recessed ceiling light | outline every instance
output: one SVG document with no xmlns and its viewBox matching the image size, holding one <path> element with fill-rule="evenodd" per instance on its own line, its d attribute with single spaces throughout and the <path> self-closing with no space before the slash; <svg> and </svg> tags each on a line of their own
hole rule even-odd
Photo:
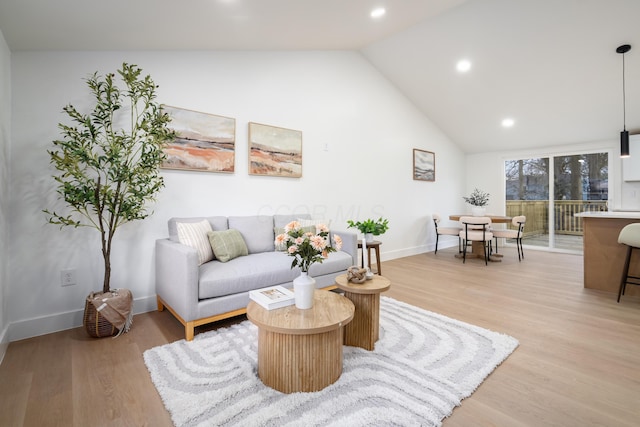
<svg viewBox="0 0 640 427">
<path fill-rule="evenodd" d="M 515 123 L 514 119 L 510 118 L 504 118 L 501 123 L 503 127 L 507 128 L 512 127 L 513 127 Z"/>
<path fill-rule="evenodd" d="M 458 61 L 456 65 L 456 69 L 460 72 L 465 72 L 469 71 L 471 67 L 471 62 L 468 60 L 465 59 Z"/>
<path fill-rule="evenodd" d="M 373 18 L 379 18 L 385 15 L 386 14 L 386 10 L 383 8 L 377 8 L 373 10 L 370 15 Z"/>
</svg>

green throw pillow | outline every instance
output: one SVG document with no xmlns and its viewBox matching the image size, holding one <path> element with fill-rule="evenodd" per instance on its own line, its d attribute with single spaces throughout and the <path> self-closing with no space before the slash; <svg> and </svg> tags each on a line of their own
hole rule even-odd
<svg viewBox="0 0 640 427">
<path fill-rule="evenodd" d="M 215 257 L 221 262 L 227 262 L 237 257 L 248 255 L 248 250 L 245 242 L 239 231 L 234 229 L 228 229 L 230 230 L 218 231 L 212 231 L 207 233 Z"/>
</svg>

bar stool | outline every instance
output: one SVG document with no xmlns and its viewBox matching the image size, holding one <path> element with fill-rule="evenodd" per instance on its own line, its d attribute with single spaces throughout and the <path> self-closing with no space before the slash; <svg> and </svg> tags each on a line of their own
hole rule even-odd
<svg viewBox="0 0 640 427">
<path fill-rule="evenodd" d="M 619 290 L 617 302 L 619 303 L 622 294 L 624 294 L 627 284 L 636 285 L 640 285 L 640 277 L 629 275 L 629 271 L 631 256 L 633 249 L 640 249 L 640 223 L 633 223 L 625 226 L 621 231 L 618 238 L 618 243 L 623 244 L 628 246 L 624 267 Z"/>
</svg>

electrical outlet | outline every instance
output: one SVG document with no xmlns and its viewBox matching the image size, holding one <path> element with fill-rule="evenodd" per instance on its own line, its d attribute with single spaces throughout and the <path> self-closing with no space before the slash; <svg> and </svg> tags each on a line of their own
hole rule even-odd
<svg viewBox="0 0 640 427">
<path fill-rule="evenodd" d="M 77 281 L 76 280 L 76 270 L 74 269 L 63 269 L 65 270 L 61 270 L 61 286 L 67 286 L 76 285 Z"/>
</svg>

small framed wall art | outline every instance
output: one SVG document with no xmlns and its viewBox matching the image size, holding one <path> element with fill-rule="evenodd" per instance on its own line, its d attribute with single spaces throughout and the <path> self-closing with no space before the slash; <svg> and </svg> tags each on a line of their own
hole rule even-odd
<svg viewBox="0 0 640 427">
<path fill-rule="evenodd" d="M 161 109 L 171 116 L 170 128 L 176 131 L 177 135 L 176 139 L 163 148 L 167 157 L 161 168 L 199 171 L 233 173 L 235 166 L 235 119 L 222 116 L 199 112 L 163 105 Z"/>
<path fill-rule="evenodd" d="M 249 174 L 298 178 L 302 176 L 302 132 L 278 127 L 249 122 Z"/>
<path fill-rule="evenodd" d="M 416 149 L 413 149 L 413 180 L 430 181 L 435 181 L 435 153 L 433 152 Z"/>
</svg>

